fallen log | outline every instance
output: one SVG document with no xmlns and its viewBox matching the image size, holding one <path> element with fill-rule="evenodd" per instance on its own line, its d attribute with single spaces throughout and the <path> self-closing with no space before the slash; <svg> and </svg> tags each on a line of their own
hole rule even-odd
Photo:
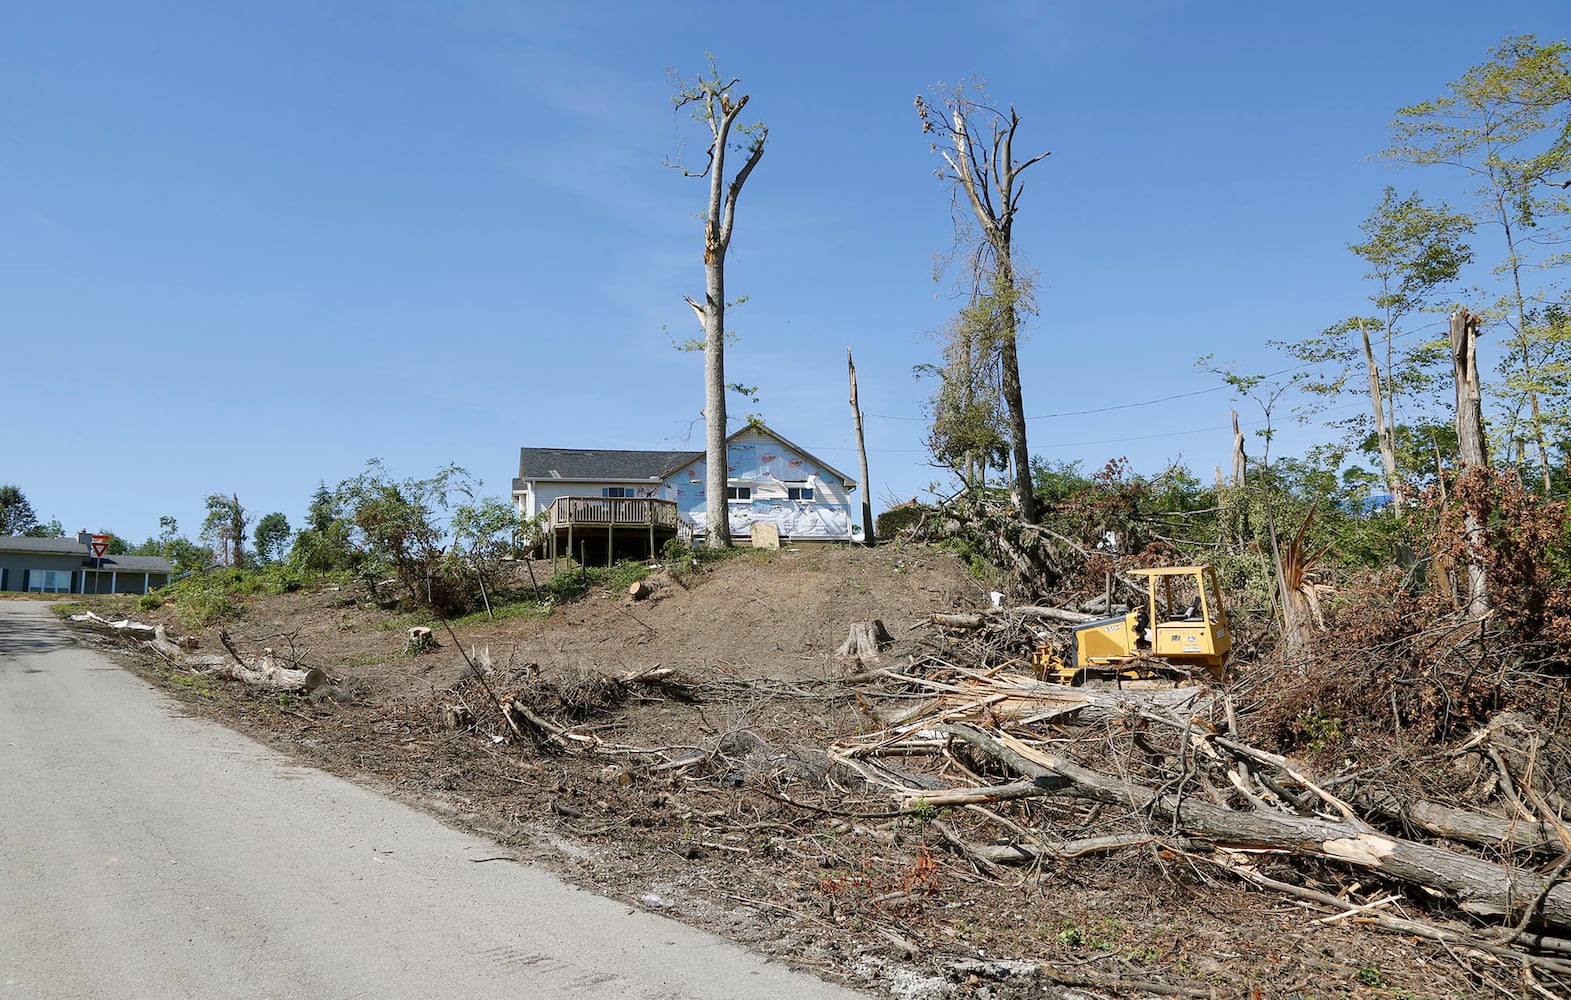
<svg viewBox="0 0 1571 1000">
<path fill-rule="evenodd" d="M 1562 851 L 1563 847 L 1553 826 L 1548 823 L 1494 815 L 1423 800 L 1403 804 L 1391 796 L 1365 795 L 1356 799 L 1359 806 L 1388 820 L 1407 823 L 1429 834 L 1451 840 L 1495 848 L 1537 852 Z"/>
<path fill-rule="evenodd" d="M 218 636 L 229 654 L 229 659 L 215 655 L 189 655 L 177 644 L 169 640 L 163 625 L 149 625 L 128 620 L 113 623 L 90 611 L 71 617 L 71 621 L 106 630 L 124 636 L 158 655 L 171 664 L 241 681 L 251 686 L 271 691 L 308 693 L 330 680 L 325 672 L 317 668 L 301 669 L 281 665 L 276 662 L 271 649 L 264 650 L 262 657 L 248 662 L 238 654 L 226 633 L 221 630 Z"/>
<path fill-rule="evenodd" d="M 184 654 L 180 645 L 170 640 L 163 625 L 149 625 L 131 620 L 110 621 L 90 611 L 70 616 L 70 621 L 107 631 L 111 634 L 146 647 L 172 663 Z"/>
<path fill-rule="evenodd" d="M 980 629 L 1001 621 L 1006 621 L 1012 618 L 1033 618 L 1070 624 L 1083 624 L 1100 620 L 1105 617 L 1059 608 L 1036 606 L 1019 606 L 1007 608 L 987 609 L 975 612 L 949 613 L 936 613 L 930 616 L 929 622 L 944 627 L 960 629 Z"/>
<path fill-rule="evenodd" d="M 1003 762 L 1041 788 L 1041 794 L 1064 795 L 1119 805 L 1168 825 L 1173 834 L 1240 849 L 1268 849 L 1302 853 L 1344 863 L 1400 881 L 1437 890 L 1454 900 L 1463 911 L 1479 916 L 1514 921 L 1526 915 L 1526 924 L 1560 931 L 1571 930 L 1571 883 L 1429 845 L 1387 836 L 1354 819 L 1338 819 L 1265 811 L 1235 811 L 1165 790 L 1154 789 L 1098 773 L 1066 759 L 964 724 L 949 724 L 943 730 Z"/>
<path fill-rule="evenodd" d="M 225 630 L 219 629 L 219 640 L 232 658 L 229 664 L 220 663 L 209 668 L 209 672 L 239 680 L 251 686 L 274 691 L 308 693 L 328 681 L 327 673 L 317 668 L 301 669 L 282 666 L 275 662 L 272 648 L 264 649 L 261 657 L 249 662 L 240 656 Z"/>
<path fill-rule="evenodd" d="M 298 669 L 279 666 L 268 652 L 252 666 L 241 663 L 219 664 L 209 668 L 206 672 L 241 681 L 250 686 L 270 691 L 308 693 L 328 681 L 328 675 L 318 668 Z"/>
</svg>

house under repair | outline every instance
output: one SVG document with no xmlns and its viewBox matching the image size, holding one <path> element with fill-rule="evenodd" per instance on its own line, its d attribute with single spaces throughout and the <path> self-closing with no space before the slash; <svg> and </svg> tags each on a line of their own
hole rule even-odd
<svg viewBox="0 0 1571 1000">
<path fill-rule="evenodd" d="M 654 557 L 670 539 L 702 537 L 706 533 L 709 514 L 705 452 L 525 448 L 520 449 L 519 474 L 513 484 L 513 496 L 521 515 L 527 518 L 546 512 L 542 544 L 549 555 L 570 555 L 585 564 L 600 564 L 623 558 Z M 750 541 L 755 523 L 771 525 L 783 543 L 798 545 L 853 541 L 850 498 L 856 482 L 764 426 L 752 424 L 727 438 L 727 517 L 734 540 Z"/>
</svg>

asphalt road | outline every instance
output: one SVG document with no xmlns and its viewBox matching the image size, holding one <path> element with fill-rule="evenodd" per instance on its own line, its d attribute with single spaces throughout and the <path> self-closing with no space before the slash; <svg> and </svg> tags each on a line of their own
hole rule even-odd
<svg viewBox="0 0 1571 1000">
<path fill-rule="evenodd" d="M 510 861 L 476 862 L 506 852 L 347 782 L 298 765 L 227 729 L 182 715 L 177 705 L 73 638 L 40 603 L 0 602 L 0 999 L 181 997 L 228 998 L 562 997 L 631 998 L 851 998 L 856 996 L 656 914 L 577 890 L 544 873 Z"/>
</svg>

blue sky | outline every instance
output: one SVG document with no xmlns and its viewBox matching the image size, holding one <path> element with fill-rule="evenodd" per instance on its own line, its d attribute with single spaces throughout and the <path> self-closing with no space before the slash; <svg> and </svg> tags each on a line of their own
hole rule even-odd
<svg viewBox="0 0 1571 1000">
<path fill-rule="evenodd" d="M 1307 336 L 1359 309 L 1367 290 L 1347 245 L 1387 184 L 1455 199 L 1460 178 L 1373 162 L 1395 108 L 1434 96 L 1511 32 L 1560 39 L 1571 25 L 1567 4 L 1062 2 L 844 4 L 159 2 L 8 5 L 0 20 L 0 395 L 8 412 L 0 446 L 0 482 L 19 484 L 41 517 L 141 540 L 169 513 L 194 532 L 208 492 L 234 492 L 255 515 L 279 509 L 296 525 L 318 480 L 336 483 L 378 456 L 397 474 L 423 476 L 456 462 L 505 496 L 521 446 L 701 449 L 702 360 L 671 347 L 697 330 L 683 294 L 701 295 L 701 185 L 662 165 L 678 153 L 702 156 L 703 138 L 671 110 L 667 67 L 692 76 L 712 51 L 771 129 L 766 155 L 741 196 L 727 289 L 749 299 L 729 317 L 741 340 L 728 354 L 728 378 L 761 387 L 764 418 L 790 439 L 855 474 L 844 349 L 856 351 L 876 504 L 918 495 L 943 475 L 926 464 L 918 364 L 936 359 L 935 331 L 957 308 L 931 263 L 950 244 L 949 202 L 911 103 L 918 92 L 976 74 L 1022 115 L 1017 150 L 1053 152 L 1027 174 L 1016 244 L 1040 274 L 1040 308 L 1020 354 L 1033 453 L 1094 468 L 1119 455 L 1151 474 L 1179 459 L 1205 478 L 1229 457 L 1229 396 L 1194 361 L 1211 353 L 1257 372 L 1283 367 L 1263 342 Z M 1323 434 L 1288 430 L 1274 447 L 1288 451 Z"/>
</svg>

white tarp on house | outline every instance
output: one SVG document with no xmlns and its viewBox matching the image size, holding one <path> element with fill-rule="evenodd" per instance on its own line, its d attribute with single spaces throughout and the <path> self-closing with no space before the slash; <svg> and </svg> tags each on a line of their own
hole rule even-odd
<svg viewBox="0 0 1571 1000">
<path fill-rule="evenodd" d="M 731 533 L 745 538 L 755 522 L 772 523 L 784 538 L 849 541 L 853 538 L 847 483 L 838 475 L 808 454 L 786 444 L 766 429 L 742 432 L 727 443 L 727 480 L 735 499 L 728 500 Z M 700 457 L 665 478 L 665 496 L 678 502 L 679 517 L 703 533 L 707 521 L 706 462 Z"/>
</svg>

